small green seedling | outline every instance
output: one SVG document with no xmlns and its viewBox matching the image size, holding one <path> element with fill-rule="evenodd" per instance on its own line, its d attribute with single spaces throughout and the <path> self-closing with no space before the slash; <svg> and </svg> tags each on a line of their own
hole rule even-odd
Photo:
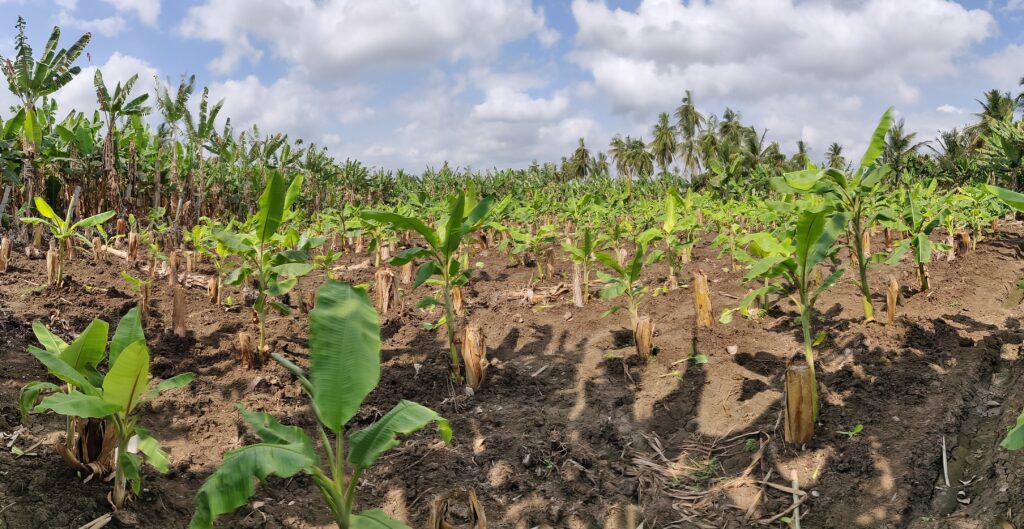
<svg viewBox="0 0 1024 529">
<path fill-rule="evenodd" d="M 852 439 L 857 436 L 862 432 L 863 428 L 863 424 L 857 424 L 849 431 L 837 431 L 837 433 L 845 435 L 850 439 Z"/>
</svg>

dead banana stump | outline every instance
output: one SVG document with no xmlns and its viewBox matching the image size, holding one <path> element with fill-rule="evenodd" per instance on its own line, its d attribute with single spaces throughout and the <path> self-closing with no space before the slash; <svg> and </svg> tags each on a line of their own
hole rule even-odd
<svg viewBox="0 0 1024 529">
<path fill-rule="evenodd" d="M 713 325 L 712 310 L 708 279 L 707 275 L 700 268 L 693 273 L 693 283 L 694 303 L 697 325 L 698 327 L 711 328 Z"/>
<path fill-rule="evenodd" d="M 173 293 L 172 320 L 174 334 L 182 339 L 187 335 L 186 312 L 184 290 L 181 286 L 175 286 Z"/>
<path fill-rule="evenodd" d="M 486 356 L 486 348 L 485 337 L 481 328 L 476 325 L 468 325 L 464 330 L 461 351 L 467 377 L 467 384 L 474 390 L 479 390 L 485 379 L 488 362 Z"/>
<path fill-rule="evenodd" d="M 653 344 L 653 338 L 655 327 L 653 320 L 647 316 L 643 316 L 638 321 L 633 331 L 634 342 L 638 354 L 643 361 L 647 362 L 653 354 L 654 347 Z"/>
<path fill-rule="evenodd" d="M 0 273 L 5 273 L 8 271 L 11 260 L 12 252 L 12 243 L 9 237 L 4 236 L 0 241 Z"/>
<path fill-rule="evenodd" d="M 796 361 L 787 368 L 785 376 L 785 395 L 784 436 L 787 443 L 799 445 L 809 443 L 814 435 L 814 391 L 812 375 L 809 367 L 804 361 Z"/>
</svg>

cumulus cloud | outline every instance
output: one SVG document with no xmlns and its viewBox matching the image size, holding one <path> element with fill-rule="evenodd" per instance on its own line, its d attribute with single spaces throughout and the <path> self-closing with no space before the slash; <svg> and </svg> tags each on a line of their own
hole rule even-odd
<svg viewBox="0 0 1024 529">
<path fill-rule="evenodd" d="M 152 27 L 156 27 L 161 10 L 161 0 L 104 0 L 111 5 L 120 13 L 127 12 L 134 12 L 139 19 L 148 26 Z"/>
<path fill-rule="evenodd" d="M 335 144 L 340 143 L 342 139 L 336 132 L 342 123 L 351 123 L 372 116 L 374 111 L 361 102 L 368 90 L 360 86 L 351 86 L 329 90 L 322 90 L 301 80 L 289 77 L 280 78 L 269 84 L 265 84 L 253 74 L 243 78 L 214 83 L 210 87 L 210 97 L 212 101 L 224 99 L 225 103 L 220 115 L 231 119 L 236 128 L 246 128 L 257 124 L 264 133 L 289 133 L 293 139 L 302 139 L 308 142 Z"/>
<path fill-rule="evenodd" d="M 569 99 L 564 94 L 557 94 L 549 98 L 532 98 L 528 94 L 505 87 L 495 87 L 487 90 L 485 100 L 481 103 L 474 106 L 470 116 L 482 120 L 505 121 L 548 121 L 563 115 L 569 107 Z"/>
<path fill-rule="evenodd" d="M 86 18 L 78 13 L 78 0 L 53 0 L 60 9 L 57 15 L 57 23 L 62 26 L 81 30 L 96 33 L 105 37 L 114 37 L 126 29 L 129 25 L 123 15 L 129 12 L 134 12 L 138 19 L 148 26 L 155 28 L 161 7 L 160 0 L 103 0 L 114 8 L 115 14 L 109 16 Z"/>
<path fill-rule="evenodd" d="M 831 141 L 843 143 L 852 153 L 862 148 L 879 115 L 888 106 L 913 107 L 921 103 L 923 90 L 936 80 L 956 76 L 971 48 L 997 32 L 997 23 L 989 12 L 967 8 L 951 0 L 866 0 L 855 2 L 800 2 L 793 0 L 722 0 L 715 2 L 672 0 L 642 0 L 635 9 L 612 8 L 598 0 L 574 0 L 571 7 L 579 29 L 569 58 L 591 75 L 593 90 L 605 97 L 614 110 L 631 122 L 651 123 L 656 112 L 674 109 L 686 89 L 692 90 L 702 111 L 720 111 L 725 106 L 744 111 L 746 121 L 769 129 L 769 137 L 790 148 L 798 139 L 808 142 L 822 152 Z"/>
<path fill-rule="evenodd" d="M 58 25 L 68 28 L 80 30 L 84 32 L 92 32 L 107 37 L 112 37 L 122 32 L 127 26 L 125 19 L 118 15 L 107 17 L 88 19 L 78 18 L 63 10 L 58 13 Z"/>
<path fill-rule="evenodd" d="M 298 0 L 287 2 L 272 0 L 207 0 L 202 4 L 190 8 L 179 29 L 186 36 L 221 42 L 224 52 L 209 65 L 216 73 L 229 74 L 244 61 L 259 61 L 264 44 L 275 57 L 282 59 L 303 75 L 321 79 L 339 79 L 374 68 L 426 64 L 441 60 L 492 57 L 504 44 L 532 36 L 548 46 L 558 39 L 558 34 L 546 25 L 543 11 L 532 6 L 528 0 L 439 0 L 432 2 L 401 0 L 363 2 Z"/>
<path fill-rule="evenodd" d="M 965 110 L 956 106 L 948 104 L 944 104 L 936 108 L 936 111 L 946 114 L 964 114 Z"/>
<path fill-rule="evenodd" d="M 753 100 L 785 90 L 832 87 L 842 83 L 871 84 L 877 90 L 893 89 L 912 101 L 916 96 L 915 80 L 954 73 L 953 59 L 995 31 L 994 18 L 984 10 L 969 10 L 950 0 L 871 0 L 855 3 L 798 3 L 788 0 L 697 2 L 685 3 L 681 0 L 643 0 L 636 11 L 613 10 L 600 1 L 574 0 L 572 8 L 579 27 L 573 59 L 592 74 L 596 84 L 624 109 L 647 109 L 672 103 L 687 88 L 705 96 Z"/>
<path fill-rule="evenodd" d="M 422 88 L 398 98 L 390 111 L 404 120 L 378 139 L 368 142 L 356 155 L 374 164 L 394 166 L 394 160 L 403 160 L 402 166 L 409 169 L 437 166 L 447 160 L 455 164 L 482 169 L 513 166 L 524 167 L 534 160 L 549 161 L 569 153 L 579 137 L 588 135 L 597 130 L 597 123 L 588 116 L 572 113 L 567 95 L 556 94 L 549 98 L 537 98 L 513 89 L 500 93 L 496 87 L 486 88 L 498 74 L 445 75 L 436 71 Z M 478 102 L 473 96 L 480 88 L 484 91 L 483 100 Z M 534 85 L 533 81 L 523 78 L 526 85 Z M 498 105 L 499 101 L 509 106 Z"/>
<path fill-rule="evenodd" d="M 137 73 L 139 77 L 132 94 L 155 93 L 156 77 L 159 73 L 157 69 L 144 60 L 117 52 L 108 57 L 106 62 L 98 67 L 102 72 L 105 84 L 111 89 L 119 82 L 123 83 Z M 93 80 L 97 66 L 89 66 L 82 68 L 81 73 L 55 95 L 59 111 L 63 114 L 72 109 L 79 111 L 90 113 L 98 109 L 98 105 Z M 153 103 L 151 94 L 149 103 Z"/>
<path fill-rule="evenodd" d="M 978 62 L 978 69 L 992 81 L 998 89 L 1004 91 L 1017 89 L 1021 76 L 1021 65 L 1024 65 L 1024 45 L 1018 44 L 1009 44 L 1004 48 Z"/>
</svg>

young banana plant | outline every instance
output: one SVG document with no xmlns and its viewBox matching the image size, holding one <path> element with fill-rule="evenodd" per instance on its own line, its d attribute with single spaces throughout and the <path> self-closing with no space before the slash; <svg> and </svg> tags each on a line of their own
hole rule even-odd
<svg viewBox="0 0 1024 529">
<path fill-rule="evenodd" d="M 782 238 L 766 233 L 751 237 L 765 252 L 763 257 L 752 264 L 744 280 L 749 281 L 768 279 L 768 283 L 748 294 L 741 302 L 739 308 L 745 311 L 753 300 L 760 296 L 775 293 L 787 293 L 796 306 L 803 335 L 805 357 L 811 373 L 815 419 L 819 408 L 815 375 L 811 318 L 814 306 L 820 295 L 837 282 L 845 271 L 839 267 L 815 288 L 813 274 L 816 266 L 835 252 L 837 239 L 848 221 L 847 214 L 825 208 L 805 210 L 800 213 L 793 233 Z M 731 311 L 726 311 L 721 318 L 723 322 L 728 322 Z"/>
<path fill-rule="evenodd" d="M 259 353 L 264 360 L 267 354 L 266 337 L 266 317 L 268 307 L 282 314 L 290 314 L 290 309 L 285 305 L 273 299 L 285 295 L 295 287 L 299 277 L 306 275 L 313 269 L 307 248 L 285 249 L 286 239 L 277 233 L 299 194 L 302 184 L 302 175 L 297 175 L 286 190 L 280 172 L 272 171 L 268 176 L 265 189 L 259 200 L 259 210 L 243 225 L 249 228 L 237 233 L 226 230 L 218 231 L 214 237 L 226 249 L 241 259 L 241 266 L 227 274 L 224 283 L 230 285 L 239 285 L 251 278 L 255 281 L 258 292 L 254 305 L 258 320 Z"/>
<path fill-rule="evenodd" d="M 620 265 L 616 258 L 604 252 L 597 252 L 596 259 L 613 271 L 615 276 L 598 271 L 598 278 L 605 285 L 600 292 L 601 298 L 611 300 L 624 296 L 626 300 L 625 307 L 629 312 L 631 329 L 635 329 L 640 318 L 639 312 L 642 303 L 651 289 L 640 282 L 642 272 L 644 268 L 663 259 L 665 254 L 662 250 L 649 250 L 648 245 L 658 237 L 655 232 L 649 231 L 641 235 L 636 242 L 633 258 L 624 265 Z M 613 314 L 624 307 L 617 304 L 603 314 L 605 316 Z"/>
<path fill-rule="evenodd" d="M 904 194 L 903 215 L 894 224 L 901 231 L 908 233 L 908 237 L 899 241 L 888 258 L 888 264 L 898 264 L 907 253 L 911 254 L 916 264 L 922 292 L 931 288 L 927 267 L 935 250 L 947 250 L 948 246 L 941 243 L 933 243 L 930 239 L 932 232 L 940 226 L 950 212 L 943 201 L 930 201 L 930 195 L 934 192 L 936 183 L 933 179 L 929 186 L 923 188 L 917 187 Z"/>
<path fill-rule="evenodd" d="M 211 529 L 217 517 L 243 506 L 255 492 L 255 479 L 265 480 L 270 475 L 288 478 L 300 473 L 308 475 L 319 490 L 338 529 L 360 528 L 401 529 L 407 526 L 376 509 L 355 513 L 354 508 L 360 477 L 384 453 L 399 444 L 398 436 L 411 434 L 432 423 L 437 424 L 439 434 L 446 443 L 452 438 L 450 424 L 435 412 L 419 404 L 403 400 L 376 422 L 347 436 L 346 425 L 357 413 L 367 395 L 378 385 L 380 377 L 380 331 L 378 317 L 365 291 L 328 279 L 318 293 L 315 308 L 310 315 L 310 364 L 308 377 L 302 369 L 275 352 L 272 357 L 292 372 L 310 401 L 320 442 L 319 452 L 312 438 L 301 427 L 284 425 L 268 413 L 250 411 L 239 405 L 243 418 L 263 442 L 227 452 L 221 465 L 200 488 L 190 529 Z"/>
<path fill-rule="evenodd" d="M 145 405 L 165 391 L 185 386 L 193 380 L 192 373 L 184 373 L 163 381 L 150 389 L 149 352 L 142 326 L 138 308 L 132 308 L 120 321 L 109 346 L 108 371 L 101 375 L 97 368 L 107 354 L 107 323 L 96 319 L 72 344 L 66 344 L 37 321 L 33 328 L 44 350 L 30 345 L 29 352 L 43 364 L 51 374 L 66 384 L 62 387 L 48 382 L 31 382 L 22 389 L 19 401 L 23 419 L 30 409 L 35 413 L 51 411 L 68 418 L 68 440 L 72 439 L 74 423 L 82 420 L 97 419 L 113 429 L 116 452 L 114 459 L 115 478 L 111 501 L 115 508 L 121 508 L 128 496 L 127 485 L 131 484 L 133 493 L 138 494 L 141 486 L 140 466 L 144 461 L 163 473 L 168 472 L 169 462 L 167 455 L 146 429 L 138 425 L 138 414 Z"/>
<path fill-rule="evenodd" d="M 885 198 L 878 184 L 892 171 L 882 160 L 886 136 L 892 124 L 892 108 L 888 108 L 883 114 L 871 138 L 867 149 L 856 171 L 850 172 L 840 168 L 832 167 L 819 168 L 809 163 L 806 169 L 788 173 L 771 180 L 772 188 L 785 194 L 812 193 L 823 195 L 831 200 L 836 209 L 845 213 L 849 223 L 845 228 L 848 245 L 856 259 L 858 268 L 858 283 L 861 293 L 865 321 L 874 321 L 874 311 L 867 269 L 872 262 L 869 255 L 870 249 L 863 248 L 864 232 L 886 217 L 884 208 L 879 205 Z"/>
<path fill-rule="evenodd" d="M 66 249 L 67 241 L 76 237 L 86 244 L 91 245 L 90 241 L 81 234 L 82 229 L 101 225 L 114 217 L 115 212 L 109 211 L 94 215 L 73 223 L 72 219 L 74 214 L 74 202 L 70 205 L 64 218 L 59 217 L 42 197 L 37 196 L 34 200 L 35 206 L 41 217 L 22 217 L 20 221 L 30 224 L 40 224 L 45 226 L 57 242 L 58 254 L 57 274 L 56 278 L 57 286 L 63 285 L 66 256 Z"/>
<path fill-rule="evenodd" d="M 578 264 L 580 268 L 584 303 L 589 300 L 590 294 L 589 286 L 590 274 L 594 266 L 596 245 L 592 230 L 588 227 L 583 227 L 580 235 L 575 243 L 569 241 L 563 242 L 562 247 L 564 252 L 568 255 L 570 260 Z"/>
<path fill-rule="evenodd" d="M 463 378 L 460 359 L 455 343 L 457 324 L 455 317 L 452 290 L 469 282 L 471 269 L 465 266 L 460 257 L 460 250 L 463 239 L 483 226 L 492 210 L 492 199 L 487 197 L 475 204 L 462 192 L 450 199 L 447 218 L 440 221 L 435 229 L 417 218 L 384 211 L 366 211 L 362 213 L 365 218 L 392 225 L 397 232 L 412 230 L 424 239 L 425 247 L 412 247 L 401 252 L 390 260 L 392 265 L 401 266 L 416 259 L 426 259 L 417 269 L 413 288 L 416 288 L 434 277 L 438 278 L 437 284 L 441 287 L 442 301 L 426 295 L 417 305 L 421 308 L 440 305 L 446 310 L 443 320 L 447 331 L 452 375 L 455 382 L 461 384 Z M 493 210 L 501 210 L 511 198 L 506 196 Z"/>
</svg>

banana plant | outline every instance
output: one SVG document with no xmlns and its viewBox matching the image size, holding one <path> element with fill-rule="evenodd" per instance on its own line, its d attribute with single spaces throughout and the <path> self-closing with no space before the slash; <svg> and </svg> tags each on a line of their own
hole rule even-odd
<svg viewBox="0 0 1024 529">
<path fill-rule="evenodd" d="M 82 229 L 101 225 L 114 217 L 115 212 L 108 211 L 94 215 L 73 223 L 72 219 L 74 214 L 74 200 L 69 207 L 64 218 L 59 217 L 46 201 L 38 195 L 34 201 L 36 209 L 42 217 L 23 217 L 20 221 L 30 224 L 40 224 L 45 226 L 57 242 L 58 253 L 57 286 L 63 285 L 67 240 L 77 237 L 88 246 L 92 243 L 80 233 Z"/>
<path fill-rule="evenodd" d="M 51 374 L 65 383 L 64 387 L 48 382 L 31 382 L 23 388 L 19 400 L 23 418 L 31 407 L 33 413 L 52 411 L 68 418 L 69 425 L 81 419 L 99 419 L 113 426 L 116 445 L 114 489 L 110 498 L 115 509 L 122 508 L 128 496 L 127 485 L 131 484 L 133 493 L 138 495 L 141 485 L 140 467 L 145 461 L 163 474 L 170 468 L 167 455 L 146 429 L 138 425 L 138 415 L 144 406 L 165 391 L 188 385 L 194 379 L 191 373 L 180 374 L 161 382 L 150 389 L 150 356 L 138 308 L 132 308 L 120 321 L 109 346 L 108 371 L 101 375 L 97 368 L 107 354 L 107 322 L 95 319 L 82 335 L 69 346 L 38 322 L 33 327 L 44 349 L 30 346 L 28 351 L 45 366 Z M 70 425 L 68 439 L 72 439 Z"/>
<path fill-rule="evenodd" d="M 815 419 L 819 408 L 815 375 L 811 318 L 815 304 L 820 296 L 840 279 L 844 272 L 844 268 L 838 268 L 818 285 L 814 287 L 813 274 L 816 267 L 837 250 L 836 241 L 848 222 L 847 213 L 834 211 L 829 208 L 807 209 L 800 213 L 793 233 L 780 237 L 766 233 L 753 237 L 758 246 L 765 249 L 765 256 L 752 264 L 744 279 L 745 282 L 768 279 L 768 283 L 750 293 L 740 302 L 740 309 L 746 311 L 753 300 L 760 296 L 775 293 L 788 294 L 797 309 L 799 322 L 802 329 L 805 358 L 811 372 Z M 727 311 L 720 320 L 727 323 L 729 318 Z"/>
<path fill-rule="evenodd" d="M 204 216 L 201 223 L 195 225 L 189 233 L 194 250 L 200 255 L 208 257 L 213 265 L 217 283 L 217 297 L 220 297 L 220 286 L 228 272 L 229 263 L 228 262 L 231 252 L 224 243 L 217 240 L 216 235 L 219 223 Z M 219 303 L 219 299 L 213 301 Z"/>
<path fill-rule="evenodd" d="M 892 124 L 892 108 L 888 108 L 883 114 L 869 141 L 869 145 L 856 171 L 851 172 L 841 168 L 833 167 L 818 168 L 809 162 L 806 169 L 784 174 L 771 180 L 772 187 L 779 192 L 790 194 L 803 193 L 813 193 L 823 195 L 832 200 L 837 210 L 845 212 L 850 224 L 845 229 L 847 236 L 847 244 L 856 259 L 858 268 L 858 287 L 860 288 L 865 321 L 874 321 L 874 312 L 868 275 L 868 268 L 872 261 L 869 255 L 870 249 L 863 248 L 864 232 L 886 217 L 886 209 L 881 205 L 885 197 L 878 184 L 892 171 L 882 160 L 886 136 Z"/>
<path fill-rule="evenodd" d="M 239 405 L 242 417 L 263 442 L 226 452 L 222 463 L 199 489 L 190 529 L 211 529 L 218 516 L 241 508 L 255 492 L 255 479 L 264 480 L 271 475 L 286 479 L 302 472 L 308 475 L 321 493 L 334 521 L 339 529 L 359 528 L 400 529 L 408 527 L 376 509 L 355 513 L 354 508 L 360 477 L 383 453 L 399 445 L 398 436 L 411 434 L 432 423 L 437 425 L 440 437 L 447 443 L 452 435 L 450 424 L 434 411 L 419 404 L 403 400 L 376 422 L 346 436 L 346 425 L 358 412 L 365 398 L 378 385 L 380 377 L 380 329 L 377 315 L 364 290 L 329 279 L 318 292 L 315 309 L 310 314 L 310 336 L 309 373 L 275 352 L 272 357 L 293 373 L 310 402 L 320 442 L 319 452 L 313 440 L 302 427 L 284 425 L 269 413 L 250 411 Z"/>
<path fill-rule="evenodd" d="M 659 234 L 665 245 L 665 258 L 668 265 L 669 283 L 672 288 L 678 283 L 678 272 L 683 262 L 688 261 L 694 244 L 693 233 L 695 226 L 694 218 L 686 211 L 680 211 L 688 204 L 674 189 L 670 189 L 665 193 L 664 202 L 664 216 L 661 224 L 657 227 Z"/>
<path fill-rule="evenodd" d="M 302 175 L 295 176 L 286 191 L 281 173 L 273 170 L 268 175 L 266 186 L 259 200 L 259 208 L 256 214 L 245 223 L 241 232 L 223 230 L 216 232 L 215 237 L 227 250 L 241 259 L 242 263 L 239 267 L 227 274 L 224 283 L 230 285 L 239 285 L 251 278 L 255 282 L 258 293 L 253 307 L 258 318 L 259 352 L 261 359 L 265 359 L 267 353 L 266 336 L 266 319 L 268 307 L 283 315 L 289 314 L 290 310 L 285 304 L 275 301 L 276 297 L 285 295 L 295 287 L 299 277 L 306 275 L 313 269 L 307 248 L 285 249 L 284 237 L 277 232 L 298 196 L 302 185 Z"/>
<path fill-rule="evenodd" d="M 519 256 L 521 262 L 525 262 L 525 257 L 528 253 L 533 259 L 538 280 L 545 280 L 546 255 L 557 241 L 558 235 L 558 228 L 552 224 L 544 224 L 534 230 L 530 228 L 521 230 L 511 226 L 506 228 L 511 238 L 504 240 L 498 247 L 511 255 Z"/>
<path fill-rule="evenodd" d="M 930 289 L 930 283 L 927 267 L 935 250 L 942 251 L 950 249 L 947 245 L 940 243 L 933 243 L 930 239 L 932 232 L 941 225 L 948 213 L 945 201 L 930 201 L 929 196 L 934 192 L 936 183 L 933 179 L 928 187 L 916 187 L 904 193 L 903 215 L 892 224 L 899 230 L 908 233 L 908 237 L 898 241 L 888 259 L 888 265 L 898 264 L 907 253 L 911 254 L 916 265 L 922 292 Z"/>
<path fill-rule="evenodd" d="M 634 256 L 626 265 L 620 265 L 616 258 L 604 252 L 597 252 L 596 259 L 613 271 L 615 275 L 598 271 L 598 278 L 605 285 L 599 294 L 602 299 L 612 300 L 625 296 L 626 300 L 625 307 L 629 311 L 631 329 L 635 330 L 639 321 L 639 314 L 641 305 L 645 298 L 650 292 L 650 288 L 642 284 L 641 275 L 644 268 L 653 264 L 664 258 L 665 254 L 662 250 L 649 250 L 649 244 L 658 237 L 656 232 L 648 231 L 636 240 Z M 623 305 L 615 305 L 601 316 L 608 316 L 622 309 Z"/>
<path fill-rule="evenodd" d="M 453 380 L 460 385 L 463 379 L 460 359 L 455 343 L 457 327 L 452 298 L 452 290 L 469 282 L 471 269 L 465 266 L 460 258 L 460 248 L 465 237 L 482 228 L 492 210 L 501 210 L 511 198 L 507 197 L 492 209 L 492 199 L 488 197 L 476 203 L 462 192 L 449 199 L 448 217 L 439 221 L 435 229 L 430 227 L 420 219 L 392 212 L 373 210 L 362 212 L 365 218 L 389 224 L 398 232 L 412 230 L 423 238 L 426 247 L 411 247 L 401 252 L 390 260 L 393 266 L 401 266 L 416 259 L 426 259 L 417 269 L 413 289 L 418 287 L 435 276 L 442 293 L 442 301 L 432 296 L 426 296 L 416 305 L 420 308 L 442 305 L 446 313 L 443 319 L 447 332 Z"/>
<path fill-rule="evenodd" d="M 580 231 L 582 232 L 575 243 L 569 240 L 563 242 L 562 246 L 563 250 L 568 256 L 571 261 L 578 264 L 580 268 L 584 303 L 589 300 L 590 294 L 589 284 L 590 280 L 590 273 L 593 268 L 596 257 L 595 254 L 596 246 L 593 232 L 589 227 L 585 227 Z"/>
</svg>

